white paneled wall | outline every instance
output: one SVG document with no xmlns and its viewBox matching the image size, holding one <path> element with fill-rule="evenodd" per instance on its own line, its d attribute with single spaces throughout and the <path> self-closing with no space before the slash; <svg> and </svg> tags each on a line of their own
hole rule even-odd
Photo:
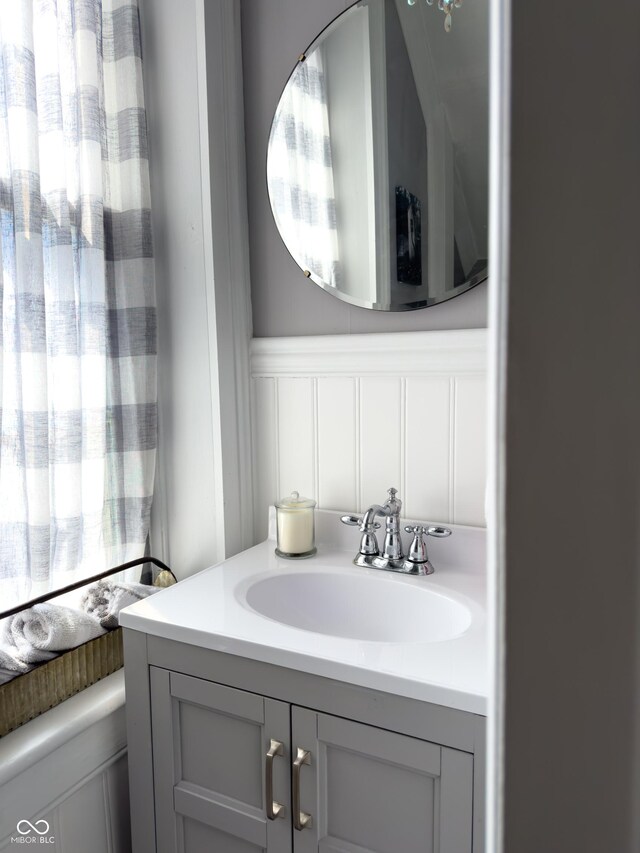
<svg viewBox="0 0 640 853">
<path fill-rule="evenodd" d="M 266 507 L 293 490 L 316 498 L 320 508 L 360 512 L 373 502 L 383 502 L 388 486 L 396 485 L 404 502 L 403 514 L 410 518 L 483 526 L 486 467 L 486 330 L 256 339 L 252 343 L 253 411 L 256 540 L 266 536 Z"/>
<path fill-rule="evenodd" d="M 130 853 L 131 847 L 129 821 L 128 778 L 127 755 L 123 755 L 84 780 L 55 807 L 44 815 L 50 827 L 50 835 L 55 838 L 55 844 L 50 849 L 74 853 Z M 9 840 L 8 849 L 16 849 Z"/>
<path fill-rule="evenodd" d="M 16 850 L 18 844 L 39 844 L 52 837 L 47 849 L 61 853 L 131 853 L 123 671 L 118 671 L 2 738 L 0 742 L 0 852 Z M 42 832 L 45 820 L 49 827 L 42 839 L 23 824 L 24 841 L 16 828 L 22 820 L 28 820 Z"/>
</svg>

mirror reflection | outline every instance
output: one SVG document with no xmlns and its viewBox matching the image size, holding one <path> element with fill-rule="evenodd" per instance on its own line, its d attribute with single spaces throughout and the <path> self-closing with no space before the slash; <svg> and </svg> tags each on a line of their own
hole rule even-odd
<svg viewBox="0 0 640 853">
<path fill-rule="evenodd" d="M 328 291 L 353 304 L 379 310 L 396 311 L 427 307 L 460 294 L 487 277 L 488 211 L 488 0 L 469 0 L 455 12 L 453 27 L 446 30 L 441 12 L 421 0 L 410 6 L 405 0 L 371 0 L 355 4 L 327 27 L 299 60 L 278 103 L 268 144 L 267 179 L 273 214 L 284 243 L 306 276 Z"/>
</svg>

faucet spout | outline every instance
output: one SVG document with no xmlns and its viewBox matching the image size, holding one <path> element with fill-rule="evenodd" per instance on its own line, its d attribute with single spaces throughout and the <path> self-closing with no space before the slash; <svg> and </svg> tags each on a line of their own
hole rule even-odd
<svg viewBox="0 0 640 853">
<path fill-rule="evenodd" d="M 388 516 L 390 513 L 388 506 L 374 505 L 370 506 L 363 515 L 360 529 L 363 532 L 367 532 L 373 525 L 377 516 Z"/>
</svg>

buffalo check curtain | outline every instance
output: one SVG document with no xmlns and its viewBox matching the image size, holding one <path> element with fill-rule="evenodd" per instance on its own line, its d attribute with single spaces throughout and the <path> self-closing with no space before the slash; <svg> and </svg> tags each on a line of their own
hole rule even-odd
<svg viewBox="0 0 640 853">
<path fill-rule="evenodd" d="M 41 591 L 143 554 L 149 526 L 156 448 L 156 329 L 146 128 L 142 83 L 139 19 L 136 0 L 0 0 L 0 604 L 9 605 Z"/>
</svg>

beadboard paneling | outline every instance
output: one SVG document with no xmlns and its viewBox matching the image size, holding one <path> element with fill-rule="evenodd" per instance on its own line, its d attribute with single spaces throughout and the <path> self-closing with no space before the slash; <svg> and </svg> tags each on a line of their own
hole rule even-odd
<svg viewBox="0 0 640 853">
<path fill-rule="evenodd" d="M 380 376 L 376 377 L 364 376 L 358 380 L 360 388 L 359 401 L 359 420 L 358 449 L 360 476 L 360 485 L 357 501 L 354 508 L 363 506 L 369 495 L 384 495 L 390 484 L 398 480 L 398 488 L 404 489 L 404 473 L 403 456 L 404 442 L 391 439 L 401 427 L 404 391 L 404 381 L 399 377 Z"/>
<path fill-rule="evenodd" d="M 351 377 L 322 377 L 317 379 L 317 463 L 318 501 L 321 506 L 357 506 L 358 476 L 358 427 L 357 412 L 358 379 Z"/>
<path fill-rule="evenodd" d="M 276 430 L 277 453 L 276 457 L 277 471 L 276 485 L 278 494 L 289 494 L 295 490 L 306 496 L 317 495 L 316 461 L 317 443 L 316 378 L 285 378 L 276 380 Z"/>
<path fill-rule="evenodd" d="M 47 849 L 65 853 L 130 853 L 131 849 L 123 673 L 118 671 L 2 738 L 0 752 L 0 852 L 18 849 L 12 838 L 20 837 L 16 825 L 23 819 L 35 822 L 45 819 L 49 826 L 47 837 L 56 838 Z M 26 832 L 24 844 L 35 845 L 40 840 L 34 832 Z"/>
<path fill-rule="evenodd" d="M 486 330 L 459 330 L 442 332 L 256 339 L 252 343 L 253 413 L 255 496 L 255 539 L 266 536 L 267 505 L 294 490 L 316 498 L 320 508 L 361 512 L 373 502 L 383 502 L 388 486 L 396 485 L 404 502 L 404 515 L 427 521 L 485 526 L 484 499 L 486 473 Z"/>
<path fill-rule="evenodd" d="M 405 382 L 405 397 L 404 406 L 405 428 L 404 434 L 405 458 L 404 510 L 407 517 L 454 521 L 450 497 L 452 489 L 451 462 L 453 454 L 451 401 L 453 380 L 448 376 L 409 377 Z"/>
<path fill-rule="evenodd" d="M 453 504 L 452 511 L 457 524 L 476 524 L 479 507 L 484 519 L 484 506 L 486 475 L 486 382 L 484 377 L 459 377 L 455 383 L 454 418 L 453 440 L 454 450 L 453 454 L 454 466 L 452 477 L 453 489 Z"/>
</svg>

